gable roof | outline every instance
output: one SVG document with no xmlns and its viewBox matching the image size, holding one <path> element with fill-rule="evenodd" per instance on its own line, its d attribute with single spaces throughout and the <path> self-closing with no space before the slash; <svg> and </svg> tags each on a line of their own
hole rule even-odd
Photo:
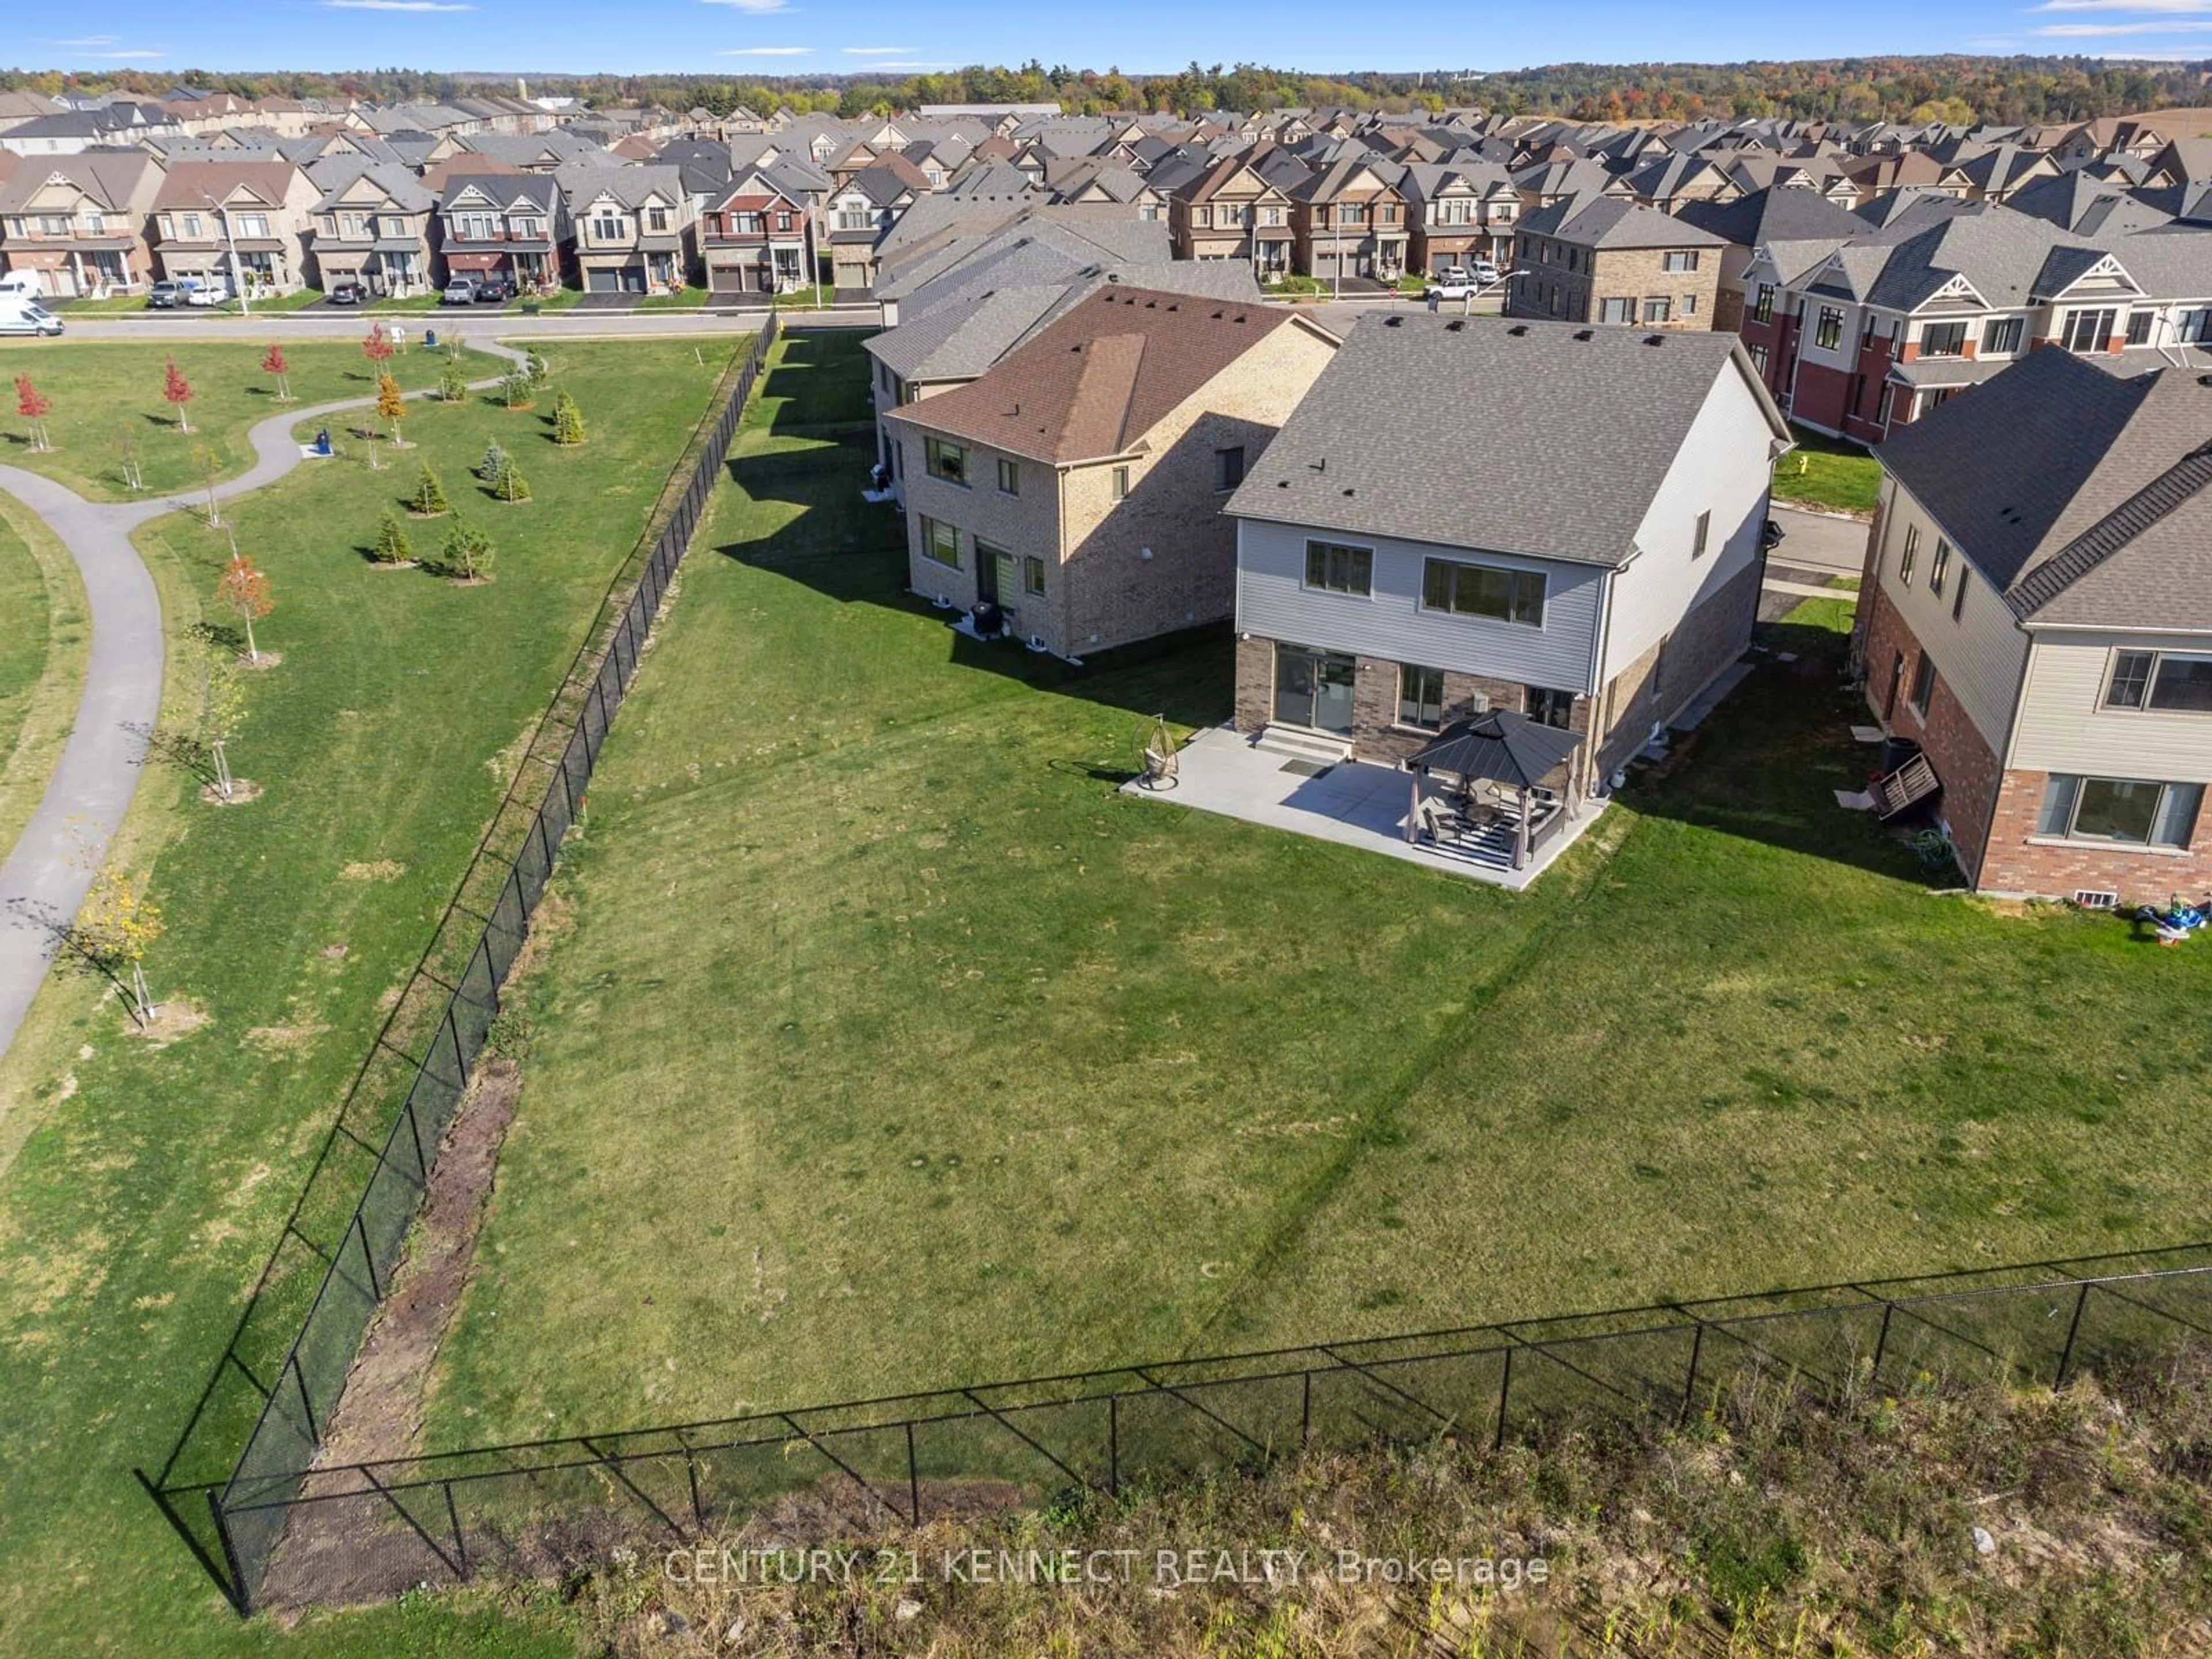
<svg viewBox="0 0 2212 1659">
<path fill-rule="evenodd" d="M 1695 248 L 1723 246 L 1723 240 L 1684 218 L 1660 211 L 1623 197 L 1568 197 L 1531 212 L 1522 220 L 1522 230 L 1597 249 Z"/>
<path fill-rule="evenodd" d="M 976 381 L 890 413 L 886 417 L 1057 465 L 1131 453 L 1152 428 L 1258 342 L 1282 327 L 1312 326 L 1286 309 L 1194 298 L 1157 290 L 1109 286 L 1091 295 Z"/>
<path fill-rule="evenodd" d="M 1865 223 L 1817 191 L 1785 185 L 1772 185 L 1727 202 L 1693 201 L 1684 204 L 1675 210 L 1679 218 L 1735 245 L 1750 247 L 1773 241 L 1802 242 L 1844 240 L 1865 230 Z"/>
<path fill-rule="evenodd" d="M 1760 406 L 1778 442 L 1789 432 L 1733 335 L 1396 313 L 1364 316 L 1224 509 L 1234 515 L 1618 568 L 1636 552 L 1636 532 L 1717 380 L 1735 374 Z M 1510 411 L 1471 438 L 1465 416 L 1474 408 Z M 1601 442 L 1591 447 L 1595 410 L 1603 410 Z"/>
</svg>

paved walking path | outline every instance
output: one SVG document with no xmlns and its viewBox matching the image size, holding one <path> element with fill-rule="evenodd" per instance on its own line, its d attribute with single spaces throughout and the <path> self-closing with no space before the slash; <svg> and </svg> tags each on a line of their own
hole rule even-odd
<svg viewBox="0 0 2212 1659">
<path fill-rule="evenodd" d="M 0 488 L 36 512 L 66 546 L 86 589 L 92 628 L 89 662 L 72 731 L 40 805 L 0 869 L 0 1055 L 8 1050 L 44 978 L 58 944 L 58 930 L 74 920 L 134 793 L 151 733 L 159 720 L 165 655 L 161 613 L 154 584 L 130 538 L 137 527 L 154 518 L 204 504 L 205 495 L 173 495 L 115 504 L 92 503 L 53 480 L 16 468 L 0 465 Z M 360 398 L 304 407 L 264 419 L 250 430 L 255 460 L 245 473 L 215 487 L 218 501 L 264 488 L 302 462 L 293 429 L 301 422 L 373 404 L 374 398 Z M 477 349 L 522 363 L 521 351 L 484 343 Z"/>
</svg>

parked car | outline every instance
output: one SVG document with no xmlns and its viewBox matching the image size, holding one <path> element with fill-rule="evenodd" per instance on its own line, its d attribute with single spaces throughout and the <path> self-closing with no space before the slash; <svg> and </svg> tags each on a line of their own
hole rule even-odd
<svg viewBox="0 0 2212 1659">
<path fill-rule="evenodd" d="M 1503 280 L 1503 272 L 1495 263 L 1486 260 L 1478 260 L 1472 265 L 1470 274 L 1478 288 L 1486 288 L 1496 284 Z"/>
<path fill-rule="evenodd" d="M 1478 287 L 1469 274 L 1462 270 L 1456 273 L 1449 270 L 1428 284 L 1425 289 L 1425 297 L 1441 301 L 1461 301 L 1472 297 L 1478 290 Z"/>
<path fill-rule="evenodd" d="M 326 293 L 326 299 L 330 304 L 343 306 L 356 306 L 363 303 L 368 297 L 364 286 L 357 281 L 345 280 L 334 284 Z"/>
<path fill-rule="evenodd" d="M 495 276 L 483 278 L 476 285 L 475 300 L 480 303 L 503 303 L 514 296 L 514 286 L 507 279 Z"/>
<path fill-rule="evenodd" d="M 155 282 L 149 291 L 147 303 L 150 308 L 173 308 L 185 302 L 185 285 L 180 282 L 165 279 Z"/>
<path fill-rule="evenodd" d="M 473 303 L 477 296 L 477 283 L 471 279 L 457 277 L 449 281 L 442 291 L 441 300 L 441 305 L 466 305 Z"/>
<path fill-rule="evenodd" d="M 205 278 L 188 277 L 181 280 L 179 285 L 183 291 L 185 304 L 195 307 L 210 307 L 228 300 L 231 296 L 227 284 L 221 278 Z"/>
<path fill-rule="evenodd" d="M 59 336 L 64 331 L 63 320 L 34 301 L 17 294 L 0 295 L 0 335 Z"/>
</svg>

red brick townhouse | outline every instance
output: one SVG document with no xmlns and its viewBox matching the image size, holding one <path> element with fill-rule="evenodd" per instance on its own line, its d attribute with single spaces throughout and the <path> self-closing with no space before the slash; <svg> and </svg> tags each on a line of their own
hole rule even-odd
<svg viewBox="0 0 2212 1659">
<path fill-rule="evenodd" d="M 2212 341 L 2212 228 L 2177 222 L 2101 237 L 2079 236 L 2045 220 L 1999 205 L 1928 204 L 1823 252 L 1816 245 L 1779 241 L 1757 249 L 1742 276 L 1747 298 L 1739 330 L 1769 386 L 1794 420 L 1817 430 L 1869 443 L 1876 442 L 2028 354 L 2051 348 L 2109 361 L 2121 374 L 2156 369 Z"/>
<path fill-rule="evenodd" d="M 2038 352 L 1881 446 L 1887 476 L 1865 571 L 1861 623 L 1866 698 L 1887 732 L 1919 744 L 1939 786 L 1935 807 L 1972 884 L 1985 892 L 2060 897 L 2101 893 L 2127 903 L 2203 892 L 2212 879 L 2212 830 L 2201 810 L 2212 773 L 2212 387 L 2195 367 L 2120 378 L 2069 352 Z"/>
</svg>

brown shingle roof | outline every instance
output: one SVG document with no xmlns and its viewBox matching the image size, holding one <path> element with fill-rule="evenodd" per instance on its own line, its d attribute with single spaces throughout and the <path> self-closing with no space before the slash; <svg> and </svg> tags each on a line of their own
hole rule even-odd
<svg viewBox="0 0 2212 1659">
<path fill-rule="evenodd" d="M 1133 450 L 1146 432 L 1261 339 L 1297 320 L 1289 310 L 1110 284 L 1086 300 L 980 379 L 958 389 L 892 412 L 890 418 L 1054 465 L 1101 459 Z"/>
</svg>

